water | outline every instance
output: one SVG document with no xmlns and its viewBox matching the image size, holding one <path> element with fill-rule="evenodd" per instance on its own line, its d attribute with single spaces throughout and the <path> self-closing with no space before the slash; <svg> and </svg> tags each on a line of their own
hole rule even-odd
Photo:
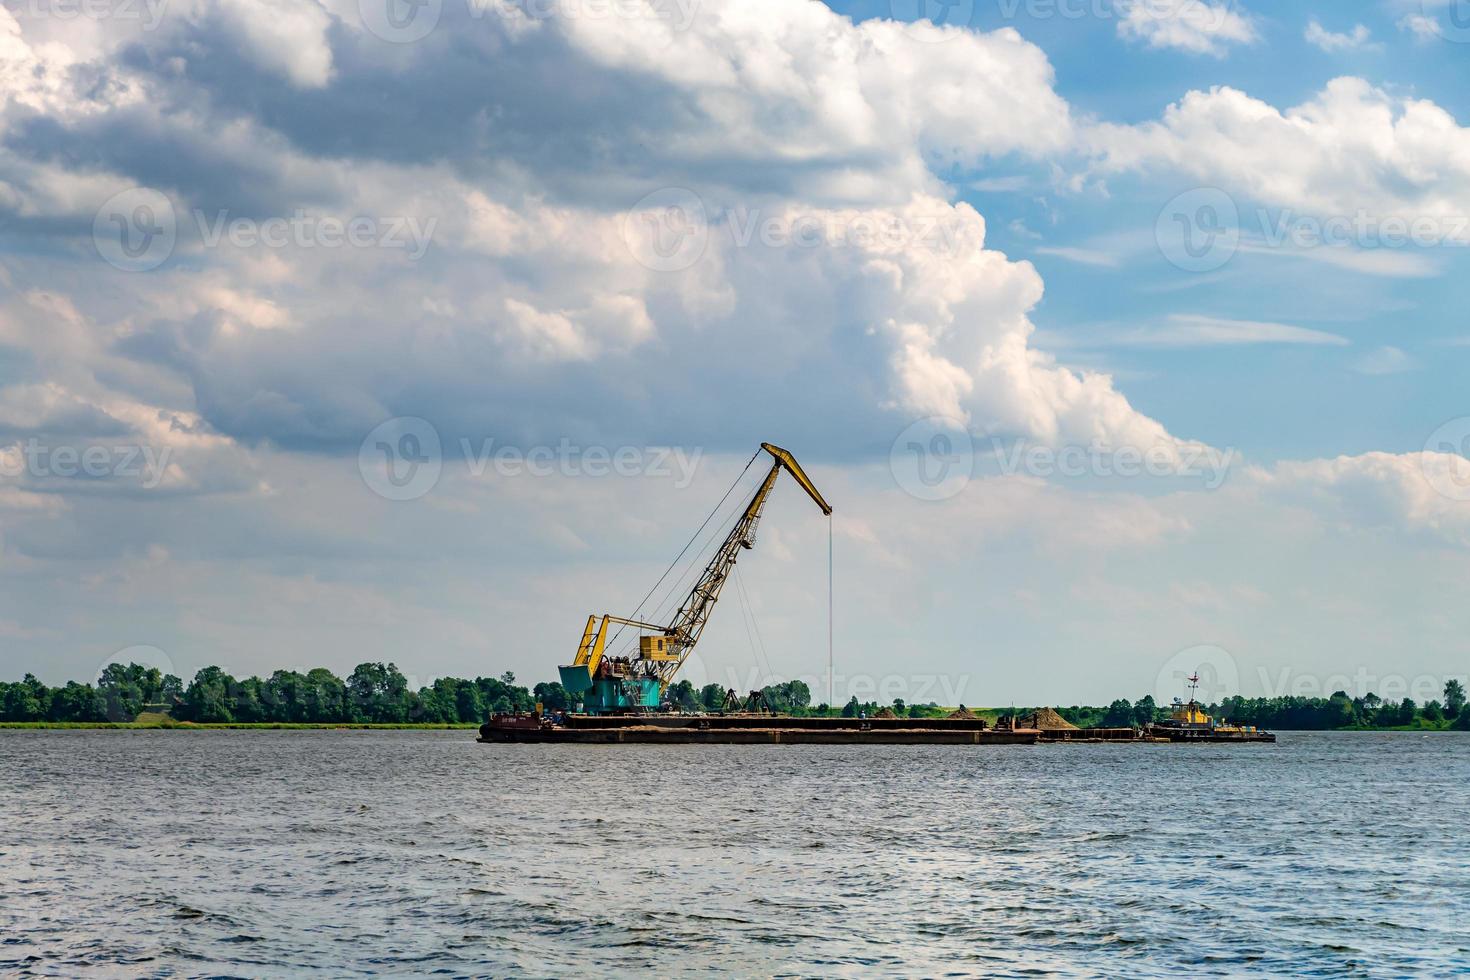
<svg viewBox="0 0 1470 980">
<path fill-rule="evenodd" d="M 0 974 L 100 975 L 635 974 L 1146 975 L 1259 972 L 1333 977 L 1470 971 L 1470 735 L 1285 734 L 1277 746 L 798 747 L 794 746 L 482 746 L 467 732 L 63 732 L 0 732 Z"/>
</svg>

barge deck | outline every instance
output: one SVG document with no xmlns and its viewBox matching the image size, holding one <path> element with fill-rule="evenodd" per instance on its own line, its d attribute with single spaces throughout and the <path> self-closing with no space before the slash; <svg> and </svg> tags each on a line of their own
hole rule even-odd
<svg viewBox="0 0 1470 980">
<path fill-rule="evenodd" d="M 874 719 L 733 715 L 696 716 L 676 715 L 589 716 L 568 714 L 557 721 L 530 716 L 501 716 L 480 727 L 480 743 L 557 743 L 748 744 L 943 744 L 966 745 L 1034 744 L 1042 738 L 1040 730 L 993 728 L 978 719 Z"/>
<path fill-rule="evenodd" d="M 1252 729 L 1210 728 L 1182 729 L 1157 724 L 1144 730 L 1132 728 L 1051 729 L 996 727 L 975 718 L 940 718 L 936 719 L 796 717 L 761 714 L 702 715 L 561 715 L 555 719 L 534 715 L 498 715 L 479 729 L 479 743 L 668 744 L 888 744 L 995 745 L 1071 743 L 1155 743 L 1186 742 L 1275 743 L 1275 734 Z"/>
</svg>

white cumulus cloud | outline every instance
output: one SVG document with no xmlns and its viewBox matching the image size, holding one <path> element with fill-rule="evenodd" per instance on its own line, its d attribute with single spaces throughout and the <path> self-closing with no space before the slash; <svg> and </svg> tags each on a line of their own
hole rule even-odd
<svg viewBox="0 0 1470 980">
<path fill-rule="evenodd" d="M 1253 20 L 1249 15 L 1241 12 L 1231 3 L 1210 3 L 1205 0 L 1115 0 L 1121 17 L 1117 29 L 1120 37 L 1146 42 L 1151 48 L 1170 48 L 1192 53 L 1224 57 L 1230 44 L 1249 44 L 1257 41 L 1259 36 Z"/>
</svg>

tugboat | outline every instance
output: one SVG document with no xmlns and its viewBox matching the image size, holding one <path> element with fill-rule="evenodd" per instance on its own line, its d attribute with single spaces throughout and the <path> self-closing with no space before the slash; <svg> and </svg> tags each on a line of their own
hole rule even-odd
<svg viewBox="0 0 1470 980">
<path fill-rule="evenodd" d="M 1174 742 L 1251 742 L 1276 743 L 1276 735 L 1253 727 L 1219 723 L 1202 709 L 1196 698 L 1199 676 L 1197 672 L 1187 679 L 1190 684 L 1190 698 L 1187 703 L 1175 697 L 1170 719 L 1146 726 L 1146 733 L 1153 739 Z"/>
</svg>

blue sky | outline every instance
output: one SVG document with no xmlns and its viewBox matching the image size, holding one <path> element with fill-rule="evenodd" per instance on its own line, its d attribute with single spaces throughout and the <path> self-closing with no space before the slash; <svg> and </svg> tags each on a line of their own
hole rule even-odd
<svg viewBox="0 0 1470 980">
<path fill-rule="evenodd" d="M 1194 183 L 1162 175 L 1108 180 L 1108 196 L 1048 194 L 1046 169 L 1015 166 L 1009 175 L 1025 180 L 1032 194 L 975 191 L 980 173 L 953 173 L 957 194 L 988 216 L 993 244 L 1036 263 L 1048 286 L 1033 319 L 1055 344 L 1066 344 L 1073 359 L 1127 377 L 1130 401 L 1190 436 L 1243 449 L 1258 460 L 1359 453 L 1375 448 L 1406 452 L 1422 447 L 1425 433 L 1459 412 L 1470 347 L 1453 345 L 1470 334 L 1470 321 L 1454 299 L 1469 267 L 1463 248 L 1410 249 L 1438 270 L 1435 275 L 1369 276 L 1272 254 L 1240 255 L 1215 276 L 1190 275 L 1172 267 L 1152 244 L 1153 219 L 1173 195 Z M 1435 102 L 1462 120 L 1470 111 L 1466 46 L 1419 38 L 1400 24 L 1422 6 L 1376 2 L 1274 4 L 1262 9 L 1236 4 L 1257 26 L 1258 41 L 1230 45 L 1221 57 L 1121 42 L 1111 4 L 980 2 L 972 4 L 968 24 L 986 31 L 1011 26 L 1044 50 L 1056 69 L 1056 90 L 1078 111 L 1111 121 L 1147 122 L 1188 91 L 1228 85 L 1279 107 L 1307 102 L 1332 78 L 1351 74 L 1388 90 Z M 1113 346 L 1099 340 L 1113 326 L 1161 319 L 1185 310 L 1227 318 L 1287 323 L 1329 332 L 1352 342 L 1330 350 L 1258 346 L 1209 352 Z M 1364 374 L 1366 353 L 1387 345 L 1403 351 L 1413 370 Z M 1365 27 L 1367 39 L 1349 49 L 1325 51 L 1305 38 L 1311 23 L 1342 36 Z M 1091 266 L 1036 251 L 1045 245 L 1087 249 L 1117 264 Z M 831 4 L 856 19 L 889 16 L 890 3 Z M 1302 211 L 1243 201 L 1247 225 L 1257 226 L 1262 207 L 1271 221 Z"/>
<path fill-rule="evenodd" d="M 6 1 L 0 27 L 0 504 L 0 667 L 61 681 L 143 647 L 183 676 L 213 662 L 237 673 L 393 659 L 419 682 L 444 673 L 554 677 L 590 612 L 629 612 L 765 439 L 795 451 L 836 507 L 838 692 L 994 704 L 1172 695 L 1192 663 L 1246 694 L 1408 689 L 1421 698 L 1470 668 L 1463 590 L 1470 582 L 1470 414 L 1463 383 L 1470 347 L 1463 297 L 1470 229 L 1470 20 L 1441 0 L 1281 5 L 1206 0 L 960 1 L 964 22 L 916 21 L 920 0 L 823 5 L 805 0 L 428 0 L 180 0 L 74 7 Z M 826 522 L 784 485 L 742 570 L 747 607 L 719 608 L 689 676 L 734 685 L 826 674 Z"/>
</svg>

